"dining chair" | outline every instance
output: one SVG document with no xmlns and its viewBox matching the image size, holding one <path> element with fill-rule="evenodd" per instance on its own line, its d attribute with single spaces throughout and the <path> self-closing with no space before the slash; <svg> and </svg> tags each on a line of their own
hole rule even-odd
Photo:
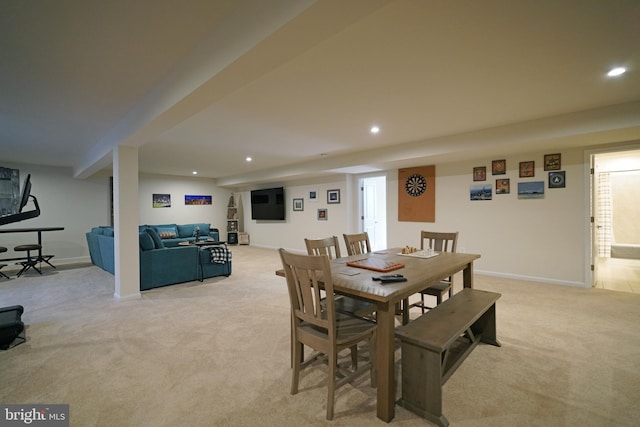
<svg viewBox="0 0 640 427">
<path fill-rule="evenodd" d="M 421 251 L 428 248 L 438 252 L 456 252 L 458 235 L 458 232 L 439 232 L 421 231 Z M 434 308 L 426 305 L 425 300 L 425 295 L 435 296 L 437 305 L 441 303 L 446 293 L 450 298 L 453 294 L 453 276 L 450 276 L 444 280 L 421 291 L 420 292 L 420 301 L 410 305 L 406 299 L 404 306 L 409 308 L 416 307 L 420 307 L 423 314 L 429 309 Z M 408 321 L 408 309 L 405 317 Z"/>
<path fill-rule="evenodd" d="M 326 298 L 325 303 L 321 305 L 321 290 L 324 289 L 327 295 L 334 296 L 334 290 L 329 258 L 327 255 L 303 255 L 291 253 L 281 248 L 279 252 L 287 283 L 291 306 L 292 323 L 293 369 L 291 385 L 291 394 L 298 394 L 300 371 L 322 355 L 328 358 L 327 403 L 326 419 L 333 420 L 336 389 L 359 376 L 365 371 L 370 370 L 372 388 L 376 386 L 375 355 L 376 324 L 367 320 L 341 314 L 335 311 L 334 298 Z M 338 355 L 347 348 L 351 351 L 351 370 L 338 367 Z M 358 344 L 364 341 L 368 343 L 369 359 L 358 367 Z M 314 352 L 305 360 L 304 356 L 304 345 L 312 348 Z"/>
<path fill-rule="evenodd" d="M 376 305 L 372 303 L 359 299 L 347 296 L 340 295 L 335 298 L 336 311 L 341 313 L 369 319 L 373 321 L 373 315 L 376 310 Z M 339 241 L 337 235 L 325 238 L 317 239 L 311 239 L 305 238 L 305 243 L 308 255 L 327 255 L 330 260 L 340 258 L 341 256 Z"/>
<path fill-rule="evenodd" d="M 363 254 L 371 252 L 371 247 L 367 231 L 362 233 L 352 234 L 343 234 L 344 239 L 347 249 L 348 256 Z"/>
<path fill-rule="evenodd" d="M 331 237 L 318 239 L 311 239 L 305 238 L 305 244 L 307 251 L 308 255 L 328 255 L 329 259 L 336 259 L 341 257 L 340 249 L 338 239 L 336 235 Z"/>
</svg>

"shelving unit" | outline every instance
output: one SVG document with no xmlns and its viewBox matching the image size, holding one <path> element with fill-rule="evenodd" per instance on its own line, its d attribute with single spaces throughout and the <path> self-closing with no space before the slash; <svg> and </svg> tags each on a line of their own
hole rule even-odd
<svg viewBox="0 0 640 427">
<path fill-rule="evenodd" d="M 234 245 L 238 243 L 238 210 L 233 193 L 232 193 L 229 199 L 227 210 L 227 243 Z"/>
</svg>

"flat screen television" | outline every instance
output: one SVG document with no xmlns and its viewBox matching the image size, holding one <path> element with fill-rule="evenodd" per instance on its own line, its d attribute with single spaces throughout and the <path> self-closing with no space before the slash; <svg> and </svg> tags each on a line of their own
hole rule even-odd
<svg viewBox="0 0 640 427">
<path fill-rule="evenodd" d="M 30 174 L 29 173 L 25 179 L 21 195 L 19 207 L 17 213 L 1 216 L 0 217 L 0 225 L 2 225 L 17 222 L 36 217 L 40 215 L 40 209 L 36 197 L 30 194 L 31 190 Z M 29 198 L 33 199 L 34 209 L 30 211 L 23 211 L 29 200 Z"/>
<path fill-rule="evenodd" d="M 284 187 L 278 187 L 251 191 L 251 212 L 253 220 L 285 220 Z"/>
<path fill-rule="evenodd" d="M 30 174 L 28 174 L 25 179 L 22 191 L 20 204 L 19 207 L 18 212 L 22 212 L 28 202 L 31 190 Z"/>
</svg>

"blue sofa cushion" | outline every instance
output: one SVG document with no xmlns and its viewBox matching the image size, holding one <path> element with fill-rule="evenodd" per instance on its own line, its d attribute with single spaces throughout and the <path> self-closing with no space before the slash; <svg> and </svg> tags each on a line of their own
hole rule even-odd
<svg viewBox="0 0 640 427">
<path fill-rule="evenodd" d="M 148 227 L 144 230 L 152 239 L 153 240 L 155 249 L 160 249 L 165 247 L 164 243 L 163 243 L 161 238 L 158 234 L 154 228 Z"/>
<path fill-rule="evenodd" d="M 156 226 L 155 229 L 161 238 L 166 239 L 173 239 L 177 237 L 178 236 L 177 229 L 175 226 Z"/>
<path fill-rule="evenodd" d="M 186 224 L 182 225 L 178 224 L 177 227 L 178 233 L 178 237 L 182 238 L 195 237 L 195 230 L 197 226 L 199 229 L 199 236 L 208 236 L 210 231 L 210 224 L 204 223 L 195 223 L 193 224 Z"/>
<path fill-rule="evenodd" d="M 149 234 L 145 232 L 140 232 L 139 235 L 139 243 L 140 249 L 144 251 L 151 250 L 155 249 L 155 245 L 153 240 Z"/>
<path fill-rule="evenodd" d="M 91 231 L 93 233 L 101 235 L 106 235 L 113 236 L 113 228 L 109 226 L 100 226 L 98 227 L 93 227 Z"/>
</svg>

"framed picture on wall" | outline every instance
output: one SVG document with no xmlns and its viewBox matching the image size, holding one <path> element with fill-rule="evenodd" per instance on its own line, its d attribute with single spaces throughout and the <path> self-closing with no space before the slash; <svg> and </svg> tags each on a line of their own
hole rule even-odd
<svg viewBox="0 0 640 427">
<path fill-rule="evenodd" d="M 212 196 L 210 195 L 185 195 L 185 205 L 211 205 L 212 203 Z"/>
<path fill-rule="evenodd" d="M 561 156 L 560 152 L 555 154 L 550 154 L 544 155 L 544 170 L 547 171 L 556 170 L 560 170 L 561 168 Z"/>
<path fill-rule="evenodd" d="M 293 211 L 303 211 L 304 209 L 304 200 L 301 198 L 294 198 L 293 201 Z"/>
<path fill-rule="evenodd" d="M 497 175 L 506 174 L 506 162 L 505 158 L 500 160 L 493 160 L 492 163 L 492 173 L 493 175 Z"/>
<path fill-rule="evenodd" d="M 566 184 L 565 183 L 565 171 L 559 171 L 555 172 L 549 172 L 548 182 L 548 186 L 550 189 L 553 188 L 565 188 Z"/>
<path fill-rule="evenodd" d="M 340 202 L 340 190 L 338 189 L 335 189 L 331 190 L 327 190 L 327 203 L 330 204 L 339 204 Z"/>
<path fill-rule="evenodd" d="M 153 194 L 152 197 L 152 204 L 153 208 L 164 208 L 171 207 L 171 195 L 169 194 Z"/>
<path fill-rule="evenodd" d="M 485 181 L 486 179 L 486 169 L 485 165 L 480 167 L 474 167 L 473 170 L 473 181 Z"/>
<path fill-rule="evenodd" d="M 533 161 L 527 161 L 523 162 L 519 162 L 519 177 L 523 178 L 524 177 L 534 177 L 535 173 L 535 162 Z"/>
<path fill-rule="evenodd" d="M 327 209 L 318 209 L 317 214 L 317 219 L 320 220 L 327 220 L 327 218 L 328 214 Z"/>
<path fill-rule="evenodd" d="M 510 192 L 510 179 L 506 178 L 507 179 L 496 179 L 496 189 L 495 193 L 498 194 L 509 194 Z"/>
</svg>

